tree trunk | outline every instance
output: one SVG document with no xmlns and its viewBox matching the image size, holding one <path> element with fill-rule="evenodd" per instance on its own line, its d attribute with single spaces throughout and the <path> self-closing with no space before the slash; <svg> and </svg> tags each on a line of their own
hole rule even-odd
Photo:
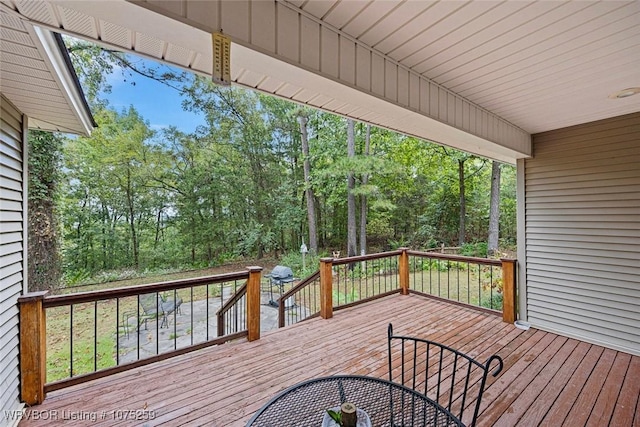
<svg viewBox="0 0 640 427">
<path fill-rule="evenodd" d="M 57 214 L 56 209 L 56 196 L 58 192 L 58 183 L 60 179 L 62 139 L 52 134 L 38 131 L 29 132 L 28 155 L 28 178 L 29 198 L 25 202 L 27 206 L 28 234 L 26 240 L 29 262 L 27 263 L 29 282 L 29 291 L 35 291 L 58 288 L 60 283 L 62 263 L 60 258 Z M 78 245 L 82 245 L 82 214 L 79 214 L 77 236 Z M 85 198 L 82 208 L 83 213 L 87 202 Z"/>
<path fill-rule="evenodd" d="M 488 245 L 488 255 L 492 256 L 498 251 L 499 237 L 500 200 L 500 188 L 501 166 L 499 162 L 493 160 L 492 164 L 491 185 L 490 210 L 489 224 Z"/>
<path fill-rule="evenodd" d="M 459 188 L 459 202 L 460 206 L 459 229 L 459 234 L 458 243 L 460 247 L 465 243 L 466 227 L 466 208 L 465 185 L 465 181 L 464 164 L 467 159 L 459 159 L 458 162 Z"/>
<path fill-rule="evenodd" d="M 354 191 L 355 187 L 355 179 L 354 172 L 350 170 L 348 173 L 347 186 L 348 193 L 347 194 L 347 256 L 355 256 L 357 252 L 357 242 L 356 211 L 356 207 Z M 353 159 L 355 156 L 355 122 L 349 118 L 347 121 L 347 155 L 349 159 Z"/>
<path fill-rule="evenodd" d="M 307 129 L 307 117 L 300 114 L 298 117 L 298 121 L 300 128 L 303 159 L 303 165 L 307 212 L 308 220 L 310 253 L 314 254 L 318 254 L 317 224 L 314 192 L 311 183 L 310 171 L 311 169 L 309 157 L 309 149 Z"/>
<path fill-rule="evenodd" d="M 159 242 L 161 225 L 162 217 L 162 212 L 164 208 L 165 207 L 161 207 L 158 211 L 156 219 L 156 226 L 154 242 L 154 250 L 157 249 L 158 244 Z"/>
<path fill-rule="evenodd" d="M 129 216 L 130 221 L 129 222 L 131 234 L 132 241 L 133 259 L 134 267 L 137 268 L 139 267 L 139 260 L 138 245 L 137 234 L 135 224 L 135 217 L 134 198 L 131 180 L 131 173 L 130 169 L 127 169 L 127 189 L 126 193 L 128 206 Z"/>
<path fill-rule="evenodd" d="M 360 255 L 366 255 L 367 241 L 366 231 L 367 219 L 367 196 L 363 194 L 361 197 L 360 222 Z M 367 156 L 369 155 L 370 145 L 370 131 L 371 127 L 368 123 L 366 127 L 365 142 L 364 155 Z M 362 186 L 367 185 L 369 176 L 370 174 L 364 173 L 362 177 Z"/>
</svg>

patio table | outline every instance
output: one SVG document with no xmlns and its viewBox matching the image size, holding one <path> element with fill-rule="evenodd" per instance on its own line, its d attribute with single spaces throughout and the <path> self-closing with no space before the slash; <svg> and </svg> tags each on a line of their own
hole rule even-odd
<svg viewBox="0 0 640 427">
<path fill-rule="evenodd" d="M 390 426 L 463 426 L 461 421 L 433 400 L 404 386 L 374 377 L 339 375 L 312 379 L 295 385 L 285 390 L 273 398 L 254 414 L 246 426 L 283 427 L 322 427 L 327 409 L 333 409 L 339 412 L 339 406 L 348 401 L 367 414 L 373 427 Z"/>
</svg>

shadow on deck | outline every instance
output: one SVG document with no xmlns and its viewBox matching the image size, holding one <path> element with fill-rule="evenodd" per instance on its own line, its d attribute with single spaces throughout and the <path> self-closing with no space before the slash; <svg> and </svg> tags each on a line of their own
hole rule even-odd
<svg viewBox="0 0 640 427">
<path fill-rule="evenodd" d="M 338 374 L 358 374 L 386 378 L 386 327 L 392 321 L 397 334 L 420 336 L 448 344 L 482 361 L 495 352 L 505 360 L 505 370 L 495 379 L 491 378 L 483 399 L 479 421 L 479 426 L 584 425 L 640 426 L 640 357 L 634 356 L 534 329 L 523 331 L 491 314 L 415 295 L 405 296 L 393 295 L 337 312 L 331 320 L 316 318 L 281 329 L 262 333 L 261 339 L 253 342 L 242 340 L 198 351 L 50 393 L 44 403 L 33 408 L 31 414 L 42 419 L 22 419 L 20 427 L 58 425 L 63 418 L 74 418 L 73 426 L 144 425 L 243 426 L 256 410 L 284 388 L 313 377 Z"/>
</svg>

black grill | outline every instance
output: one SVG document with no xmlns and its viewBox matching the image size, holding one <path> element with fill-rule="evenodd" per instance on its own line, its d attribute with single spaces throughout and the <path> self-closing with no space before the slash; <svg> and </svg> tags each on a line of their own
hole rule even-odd
<svg viewBox="0 0 640 427">
<path fill-rule="evenodd" d="M 270 281 L 270 300 L 268 304 L 277 307 L 279 303 L 273 299 L 273 287 L 277 285 L 280 296 L 284 293 L 284 284 L 292 282 L 297 280 L 294 276 L 291 268 L 284 266 L 278 265 L 273 268 L 270 274 L 265 275 Z"/>
</svg>

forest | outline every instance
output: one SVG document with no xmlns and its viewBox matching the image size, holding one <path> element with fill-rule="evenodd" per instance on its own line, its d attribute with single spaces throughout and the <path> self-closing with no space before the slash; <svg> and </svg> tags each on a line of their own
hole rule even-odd
<svg viewBox="0 0 640 427">
<path fill-rule="evenodd" d="M 423 140 L 382 129 L 238 87 L 219 87 L 204 77 L 134 63 L 129 56 L 76 41 L 67 41 L 72 58 L 98 126 L 89 137 L 30 132 L 29 224 L 31 257 L 30 276 L 35 289 L 87 281 L 100 272 L 125 270 L 144 271 L 203 268 L 239 259 L 256 259 L 298 252 L 304 242 L 314 254 L 329 254 L 337 249 L 347 256 L 408 246 L 417 250 L 451 245 L 474 249 L 469 254 L 487 256 L 493 178 L 499 182 L 499 232 L 501 249 L 514 246 L 516 237 L 515 168 Z M 154 129 L 133 105 L 118 111 L 100 96 L 109 90 L 106 76 L 118 69 L 124 74 L 135 73 L 169 84 L 182 95 L 184 110 L 205 115 L 205 124 L 188 134 L 176 127 Z"/>
</svg>

